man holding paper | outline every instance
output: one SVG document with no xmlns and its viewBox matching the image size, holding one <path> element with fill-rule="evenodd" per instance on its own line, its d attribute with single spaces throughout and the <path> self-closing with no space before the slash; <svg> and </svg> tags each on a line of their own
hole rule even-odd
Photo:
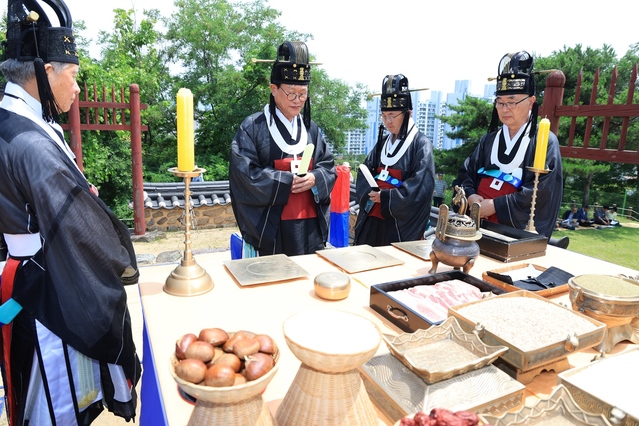
<svg viewBox="0 0 639 426">
<path fill-rule="evenodd" d="M 270 101 L 263 111 L 251 115 L 243 121 L 232 143 L 231 152 L 229 178 L 233 211 L 244 242 L 243 257 L 278 254 L 297 255 L 313 253 L 324 248 L 328 237 L 330 210 L 330 197 L 336 178 L 333 157 L 322 136 L 316 123 L 311 121 L 308 88 L 310 81 L 310 66 L 307 46 L 302 42 L 287 41 L 279 46 L 277 59 L 273 64 L 270 87 L 271 91 Z"/>
<path fill-rule="evenodd" d="M 383 80 L 381 98 L 381 119 L 388 132 L 380 126 L 378 140 L 374 148 L 360 167 L 356 183 L 357 197 L 360 209 L 355 228 L 355 245 L 366 244 L 373 246 L 383 246 L 395 242 L 420 240 L 427 228 L 434 187 L 435 174 L 432 144 L 424 134 L 418 130 L 412 116 L 412 101 L 407 78 L 402 74 L 386 76 Z"/>
<path fill-rule="evenodd" d="M 465 161 L 455 182 L 464 188 L 469 204 L 476 202 L 481 203 L 481 218 L 520 229 L 525 229 L 530 217 L 535 174 L 530 168 L 540 169 L 534 223 L 537 232 L 550 238 L 555 227 L 563 192 L 562 165 L 557 137 L 549 131 L 549 121 L 543 118 L 537 127 L 538 106 L 535 95 L 535 85 L 533 67 L 534 59 L 526 50 L 504 55 L 499 64 L 496 95 L 492 118 L 488 133 L 483 136 L 475 150 Z M 498 119 L 503 125 L 498 127 Z"/>
</svg>

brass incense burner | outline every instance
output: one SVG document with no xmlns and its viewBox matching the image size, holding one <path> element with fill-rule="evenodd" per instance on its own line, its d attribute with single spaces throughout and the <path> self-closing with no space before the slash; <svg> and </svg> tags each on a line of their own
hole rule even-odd
<svg viewBox="0 0 639 426">
<path fill-rule="evenodd" d="M 468 273 L 474 264 L 475 258 L 479 255 L 480 251 L 477 241 L 483 235 L 479 232 L 480 220 L 480 203 L 473 203 L 470 209 L 470 217 L 465 214 L 468 206 L 468 202 L 463 188 L 455 185 L 455 195 L 452 203 L 459 206 L 458 213 L 449 213 L 448 205 L 442 204 L 439 208 L 439 214 L 435 234 L 436 238 L 433 242 L 430 257 L 433 267 L 429 270 L 430 274 L 436 273 L 437 267 L 440 262 L 453 267 L 455 269 L 462 269 L 464 273 Z"/>
</svg>

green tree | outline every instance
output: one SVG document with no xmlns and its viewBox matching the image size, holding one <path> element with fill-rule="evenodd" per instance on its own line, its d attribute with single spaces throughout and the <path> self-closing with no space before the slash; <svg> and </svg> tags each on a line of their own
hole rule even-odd
<svg viewBox="0 0 639 426">
<path fill-rule="evenodd" d="M 192 90 L 197 104 L 196 117 L 197 126 L 196 161 L 205 167 L 223 160 L 227 163 L 231 142 L 239 125 L 246 116 L 261 110 L 268 101 L 271 64 L 253 63 L 254 58 L 270 60 L 276 58 L 277 46 L 285 40 L 307 40 L 310 35 L 288 31 L 276 22 L 281 12 L 267 6 L 265 0 L 257 0 L 233 5 L 225 0 L 176 0 L 176 14 L 166 20 L 169 58 L 181 66 L 181 83 Z M 351 88 L 339 80 L 331 80 L 320 66 L 313 66 L 310 90 L 312 110 L 312 117 L 339 153 L 344 144 L 344 131 L 362 127 L 365 113 L 360 106 L 364 90 L 360 87 Z"/>
</svg>

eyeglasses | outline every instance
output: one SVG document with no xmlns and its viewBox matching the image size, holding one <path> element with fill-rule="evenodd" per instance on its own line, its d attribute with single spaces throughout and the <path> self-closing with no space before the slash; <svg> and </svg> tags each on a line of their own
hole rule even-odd
<svg viewBox="0 0 639 426">
<path fill-rule="evenodd" d="M 278 88 L 283 91 L 287 97 L 288 101 L 294 101 L 299 98 L 300 101 L 303 102 L 308 98 L 308 94 L 306 93 L 299 94 L 295 93 L 288 93 L 281 87 Z"/>
<path fill-rule="evenodd" d="M 405 113 L 403 112 L 401 112 L 393 116 L 388 116 L 380 115 L 380 120 L 386 123 L 391 123 L 394 119 L 403 114 Z"/>
<path fill-rule="evenodd" d="M 494 101 L 494 106 L 498 109 L 502 108 L 509 109 L 509 110 L 515 108 L 518 104 L 531 97 L 529 96 L 526 97 L 516 102 L 500 102 Z"/>
</svg>

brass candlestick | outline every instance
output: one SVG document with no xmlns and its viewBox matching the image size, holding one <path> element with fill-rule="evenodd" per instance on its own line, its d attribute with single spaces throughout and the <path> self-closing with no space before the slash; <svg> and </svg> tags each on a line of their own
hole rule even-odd
<svg viewBox="0 0 639 426">
<path fill-rule="evenodd" d="M 174 269 L 166 280 L 163 290 L 171 295 L 182 296 L 193 296 L 203 294 L 213 289 L 214 284 L 211 278 L 207 272 L 194 261 L 191 250 L 190 230 L 191 224 L 190 213 L 191 205 L 190 201 L 191 197 L 190 186 L 191 179 L 205 172 L 205 169 L 199 168 L 188 172 L 180 171 L 175 167 L 168 170 L 176 176 L 184 178 L 185 187 L 184 191 L 185 209 L 185 248 L 181 264 Z"/>
<path fill-rule="evenodd" d="M 535 176 L 532 198 L 531 205 L 531 210 L 527 226 L 525 230 L 530 232 L 537 233 L 534 223 L 534 217 L 536 205 L 536 200 L 538 187 L 539 177 L 540 174 L 545 174 L 550 172 L 550 170 L 544 169 L 540 169 L 532 167 L 527 167 L 528 170 L 534 172 Z"/>
</svg>

